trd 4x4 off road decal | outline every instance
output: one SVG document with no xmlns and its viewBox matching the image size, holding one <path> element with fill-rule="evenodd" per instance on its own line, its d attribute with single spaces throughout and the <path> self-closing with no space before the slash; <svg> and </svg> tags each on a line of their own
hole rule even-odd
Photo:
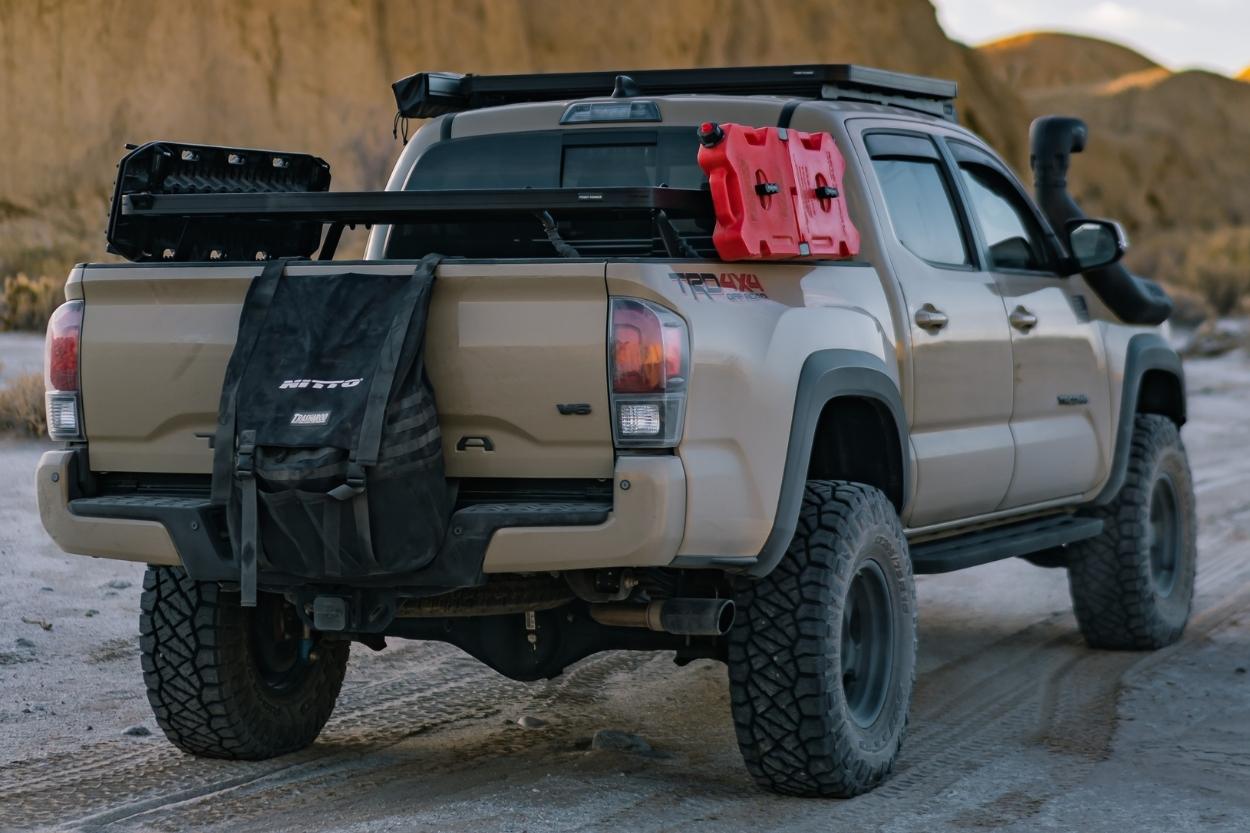
<svg viewBox="0 0 1250 833">
<path fill-rule="evenodd" d="M 353 378 L 355 379 L 333 380 L 297 379 L 284 381 L 279 385 L 279 390 L 292 389 L 301 389 L 305 388 L 322 389 L 350 388 L 358 386 L 364 378 Z"/>
<path fill-rule="evenodd" d="M 710 300 L 746 301 L 768 299 L 757 275 L 753 273 L 732 273 L 726 272 L 721 274 L 705 273 L 669 273 L 669 277 L 677 283 L 683 294 L 689 293 L 696 300 L 705 297 Z"/>
</svg>

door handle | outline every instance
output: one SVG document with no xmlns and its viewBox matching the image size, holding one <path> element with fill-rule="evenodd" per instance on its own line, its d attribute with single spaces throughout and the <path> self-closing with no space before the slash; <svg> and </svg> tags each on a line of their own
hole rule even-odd
<svg viewBox="0 0 1250 833">
<path fill-rule="evenodd" d="M 914 319 L 917 326 L 932 334 L 936 333 L 945 327 L 949 321 L 948 316 L 930 303 L 926 303 L 915 312 Z"/>
<path fill-rule="evenodd" d="M 1023 306 L 1018 306 L 1009 314 L 1009 321 L 1011 326 L 1022 332 L 1026 333 L 1033 329 L 1038 323 L 1038 317 L 1033 313 Z"/>
</svg>

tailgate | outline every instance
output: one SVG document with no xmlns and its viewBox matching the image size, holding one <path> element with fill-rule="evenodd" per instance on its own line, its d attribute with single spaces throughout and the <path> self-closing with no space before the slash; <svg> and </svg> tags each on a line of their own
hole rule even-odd
<svg viewBox="0 0 1250 833">
<path fill-rule="evenodd" d="M 426 360 L 436 395 L 449 477 L 612 477 L 613 459 L 606 376 L 607 304 L 603 262 L 448 262 L 438 270 L 427 333 Z M 91 265 L 81 273 L 85 307 L 80 354 L 84 419 L 92 471 L 208 474 L 212 470 L 209 438 L 214 431 L 220 389 L 235 337 L 242 300 L 259 268 L 250 264 Z M 299 264 L 288 269 L 288 279 L 315 279 L 316 274 L 410 271 L 413 265 L 397 262 Z"/>
</svg>

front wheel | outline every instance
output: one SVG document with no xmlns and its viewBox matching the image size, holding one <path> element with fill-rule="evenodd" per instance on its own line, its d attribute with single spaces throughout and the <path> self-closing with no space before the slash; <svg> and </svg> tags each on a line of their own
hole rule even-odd
<svg viewBox="0 0 1250 833">
<path fill-rule="evenodd" d="M 742 581 L 737 598 L 738 617 L 729 635 L 729 664 L 732 710 L 740 749 L 749 772 L 760 786 L 789 795 L 849 797 L 871 790 L 890 773 L 902 743 L 914 680 L 916 656 L 916 608 L 913 578 L 906 540 L 894 507 L 879 489 L 841 481 L 812 481 L 807 484 L 796 534 L 783 560 L 765 579 Z"/>
<path fill-rule="evenodd" d="M 1070 589 L 1080 630 L 1089 646 L 1097 648 L 1139 650 L 1158 649 L 1179 639 L 1189 618 L 1196 573 L 1196 510 L 1191 473 L 1176 425 L 1164 416 L 1139 414 L 1135 419 L 1127 476 L 1116 498 L 1096 512 L 1105 522 L 1101 535 L 1070 546 L 1068 564 Z"/>
<path fill-rule="evenodd" d="M 216 583 L 192 581 L 181 568 L 149 567 L 145 576 L 140 621 L 142 666 L 149 700 L 158 724 L 170 741 L 187 753 L 212 758 L 259 760 L 298 750 L 313 742 L 331 714 L 344 677 L 350 645 L 344 641 L 320 641 L 311 657 L 303 657 L 299 646 L 304 633 L 296 612 L 281 596 L 261 592 L 256 608 L 242 608 L 238 594 L 222 591 Z"/>
</svg>

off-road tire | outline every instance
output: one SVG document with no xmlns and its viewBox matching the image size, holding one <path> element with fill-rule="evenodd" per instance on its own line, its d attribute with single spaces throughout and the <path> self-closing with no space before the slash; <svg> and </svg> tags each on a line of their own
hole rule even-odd
<svg viewBox="0 0 1250 833">
<path fill-rule="evenodd" d="M 1139 415 L 1135 418 L 1127 476 L 1115 499 L 1092 513 L 1106 523 L 1100 535 L 1069 547 L 1069 585 L 1080 630 L 1088 645 L 1096 649 L 1147 650 L 1163 647 L 1179 639 L 1189 618 L 1196 573 L 1197 527 L 1192 478 L 1177 426 L 1165 416 Z M 1158 546 L 1174 547 L 1170 570 L 1162 569 L 1160 563 L 1169 561 L 1156 550 L 1152 565 L 1152 545 Z M 1172 501 L 1172 527 L 1160 519 L 1160 506 Z"/>
<path fill-rule="evenodd" d="M 168 739 L 185 752 L 211 758 L 262 760 L 301 749 L 314 741 L 332 712 L 346 669 L 350 644 L 345 641 L 320 641 L 315 661 L 298 663 L 275 678 L 260 668 L 257 627 L 259 609 L 241 608 L 238 594 L 221 590 L 216 583 L 192 581 L 181 568 L 149 567 L 144 578 L 140 622 L 142 667 L 149 700 L 158 724 Z M 282 604 L 280 597 L 271 597 L 269 604 Z"/>
<path fill-rule="evenodd" d="M 796 533 L 784 558 L 766 578 L 740 580 L 737 596 L 738 616 L 729 634 L 728 657 L 732 713 L 740 749 L 749 772 L 758 784 L 777 793 L 803 796 L 850 797 L 871 790 L 891 772 L 903 739 L 915 675 L 916 645 L 916 607 L 913 575 L 906 540 L 894 507 L 880 490 L 860 484 L 838 481 L 808 481 Z M 878 645 L 888 645 L 888 658 L 876 663 L 887 675 L 864 674 L 865 680 L 881 680 L 876 716 L 868 720 L 852 709 L 847 696 L 864 683 L 844 682 L 844 633 L 860 627 L 847 627 L 844 616 L 863 603 L 848 601 L 853 588 L 866 581 L 886 591 L 886 602 L 876 605 L 874 619 L 888 624 L 888 636 L 875 639 Z M 847 648 L 845 658 L 873 655 L 869 650 Z"/>
</svg>

